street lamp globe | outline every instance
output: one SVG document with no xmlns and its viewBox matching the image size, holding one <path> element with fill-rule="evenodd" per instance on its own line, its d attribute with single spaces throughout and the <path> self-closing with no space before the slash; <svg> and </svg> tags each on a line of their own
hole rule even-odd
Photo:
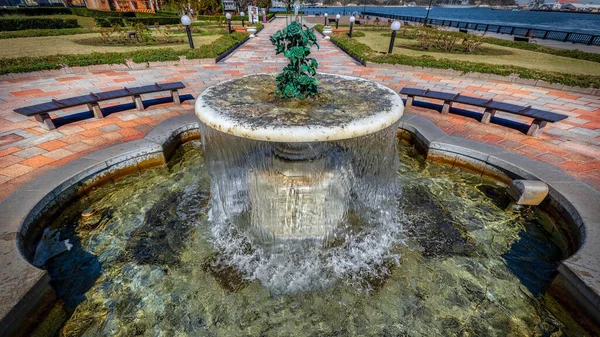
<svg viewBox="0 0 600 337">
<path fill-rule="evenodd" d="M 327 17 L 328 15 L 328 13 L 324 13 L 324 16 Z"/>
<path fill-rule="evenodd" d="M 240 12 L 240 16 L 242 16 L 242 17 L 246 14 L 243 12 L 244 11 Z"/>
<path fill-rule="evenodd" d="M 354 23 L 355 21 L 355 17 L 353 16 L 352 15 L 349 19 L 350 23 Z"/>
<path fill-rule="evenodd" d="M 226 13 L 226 19 L 229 20 L 231 19 L 231 14 L 230 13 Z"/>
<path fill-rule="evenodd" d="M 189 16 L 185 15 L 184 14 L 181 18 L 181 23 L 185 26 L 189 26 L 191 23 L 191 18 Z"/>
<path fill-rule="evenodd" d="M 399 21 L 394 21 L 391 25 L 391 29 L 392 31 L 396 31 L 400 29 L 401 25 L 401 22 Z"/>
<path fill-rule="evenodd" d="M 338 20 L 341 18 L 340 14 L 337 14 L 336 17 L 337 21 Z"/>
</svg>

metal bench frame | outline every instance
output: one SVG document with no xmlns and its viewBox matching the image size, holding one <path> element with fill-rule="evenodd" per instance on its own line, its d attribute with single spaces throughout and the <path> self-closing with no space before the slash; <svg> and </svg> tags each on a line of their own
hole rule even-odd
<svg viewBox="0 0 600 337">
<path fill-rule="evenodd" d="M 408 111 L 413 104 L 415 97 L 422 97 L 441 100 L 444 102 L 441 112 L 443 114 L 448 114 L 454 102 L 469 105 L 485 108 L 481 123 L 488 124 L 498 111 L 506 112 L 532 118 L 534 118 L 527 132 L 529 136 L 537 136 L 541 133 L 541 129 L 545 127 L 549 122 L 552 123 L 568 118 L 568 116 L 547 111 L 531 108 L 531 106 L 523 106 L 495 101 L 492 99 L 485 99 L 461 95 L 456 93 L 448 93 L 415 88 L 404 87 L 399 93 L 407 96 L 405 107 Z"/>
<path fill-rule="evenodd" d="M 56 128 L 55 124 L 49 114 L 49 112 L 82 105 L 87 105 L 88 109 L 93 112 L 95 118 L 101 119 L 105 117 L 98 102 L 131 96 L 138 110 L 144 110 L 145 108 L 140 95 L 163 91 L 170 91 L 171 96 L 175 104 L 181 104 L 180 100 L 178 90 L 186 87 L 182 82 L 172 82 L 162 84 L 156 83 L 152 85 L 130 88 L 126 88 L 103 92 L 91 93 L 85 95 L 59 100 L 53 99 L 49 102 L 16 109 L 14 111 L 26 116 L 34 116 L 41 127 L 48 130 L 52 130 Z"/>
</svg>

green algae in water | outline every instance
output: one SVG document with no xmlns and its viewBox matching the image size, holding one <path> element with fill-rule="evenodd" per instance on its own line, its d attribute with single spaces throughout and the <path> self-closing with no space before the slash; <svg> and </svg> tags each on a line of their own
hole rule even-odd
<svg viewBox="0 0 600 337">
<path fill-rule="evenodd" d="M 207 215 L 210 183 L 204 168 L 200 144 L 193 142 L 184 145 L 169 166 L 150 170 L 99 188 L 88 199 L 74 202 L 52 226 L 61 229 L 61 239 L 70 238 L 74 249 L 50 260 L 47 269 L 70 317 L 57 332 L 57 336 L 564 336 L 585 335 L 577 327 L 566 326 L 551 315 L 544 306 L 544 298 L 535 296 L 517 277 L 522 262 L 514 258 L 513 247 L 525 239 L 527 244 L 539 244 L 527 234 L 544 239 L 543 228 L 535 219 L 545 215 L 534 209 L 516 210 L 486 195 L 502 196 L 506 188 L 466 172 L 425 162 L 408 145 L 399 145 L 400 163 L 398 178 L 403 191 L 398 212 L 404 214 L 402 218 L 407 240 L 394 248 L 400 261 L 389 261 L 379 277 L 364 279 L 362 288 L 341 279 L 325 288 L 295 293 L 274 294 L 257 281 L 241 275 L 233 268 L 222 264 L 211 243 L 211 225 Z M 560 250 L 549 239 L 535 247 L 538 253 L 528 257 L 532 265 L 551 267 L 557 260 L 544 261 L 543 256 L 562 258 Z M 82 219 L 80 215 L 84 209 L 96 209 L 94 217 Z"/>
</svg>

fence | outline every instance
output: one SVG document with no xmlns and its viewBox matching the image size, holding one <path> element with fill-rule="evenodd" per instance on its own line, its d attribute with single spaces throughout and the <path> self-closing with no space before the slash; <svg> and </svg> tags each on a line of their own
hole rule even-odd
<svg viewBox="0 0 600 337">
<path fill-rule="evenodd" d="M 427 18 L 427 24 L 432 25 L 436 25 L 487 32 L 532 37 L 530 38 L 545 39 L 566 42 L 600 46 L 600 35 L 596 35 L 581 33 L 549 30 L 534 28 L 481 23 L 450 20 Z M 390 14 L 370 12 L 363 12 L 362 15 L 412 22 L 426 23 L 424 17 L 418 17 Z"/>
</svg>

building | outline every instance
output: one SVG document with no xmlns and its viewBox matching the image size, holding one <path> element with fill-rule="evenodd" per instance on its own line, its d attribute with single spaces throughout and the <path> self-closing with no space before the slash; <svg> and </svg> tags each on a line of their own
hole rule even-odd
<svg viewBox="0 0 600 337">
<path fill-rule="evenodd" d="M 236 8 L 237 9 L 235 1 L 231 0 L 222 0 L 223 8 L 225 12 L 237 12 Z"/>
</svg>

